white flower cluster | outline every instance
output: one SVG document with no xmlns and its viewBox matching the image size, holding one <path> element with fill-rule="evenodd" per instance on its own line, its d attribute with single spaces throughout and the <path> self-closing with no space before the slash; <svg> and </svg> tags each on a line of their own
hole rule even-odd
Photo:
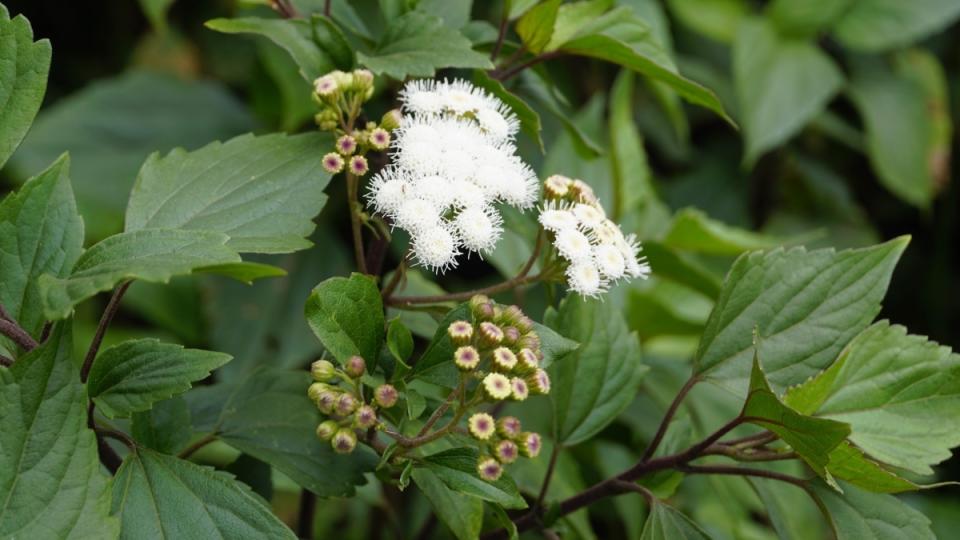
<svg viewBox="0 0 960 540">
<path fill-rule="evenodd" d="M 419 80 L 408 83 L 401 93 L 405 114 L 399 129 L 394 132 L 392 162 L 371 180 L 368 201 L 377 213 L 389 218 L 394 225 L 410 233 L 414 258 L 418 264 L 441 272 L 457 265 L 456 258 L 463 251 L 482 253 L 491 251 L 502 234 L 502 220 L 495 204 L 507 204 L 523 209 L 531 207 L 537 199 L 537 179 L 533 170 L 517 156 L 513 140 L 517 127 L 517 120 L 506 105 L 496 98 L 464 81 L 440 82 Z"/>
<path fill-rule="evenodd" d="M 574 180 L 555 174 L 545 181 L 545 192 L 550 200 L 542 209 L 538 219 L 543 228 L 552 233 L 553 245 L 561 257 L 569 262 L 566 272 L 567 283 L 570 289 L 584 296 L 594 297 L 606 291 L 611 283 L 621 279 L 639 278 L 646 279 L 650 273 L 650 268 L 644 257 L 640 256 L 641 246 L 633 234 L 625 236 L 618 225 L 606 217 L 605 212 L 589 186 L 580 180 Z"/>
</svg>

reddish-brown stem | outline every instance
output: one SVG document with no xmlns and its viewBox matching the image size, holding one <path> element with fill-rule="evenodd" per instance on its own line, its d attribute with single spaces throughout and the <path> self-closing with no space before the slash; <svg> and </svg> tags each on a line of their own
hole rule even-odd
<svg viewBox="0 0 960 540">
<path fill-rule="evenodd" d="M 39 345 L 28 332 L 22 328 L 12 316 L 0 305 L 0 333 L 6 336 L 16 343 L 21 348 L 26 351 L 30 351 Z"/>
<path fill-rule="evenodd" d="M 542 62 L 559 56 L 563 54 L 558 51 L 552 51 L 554 52 L 545 53 L 538 55 L 520 64 L 505 71 L 495 74 L 494 78 L 502 82 L 506 81 L 527 69 Z"/>
<path fill-rule="evenodd" d="M 552 450 L 548 464 L 548 466 L 539 494 L 535 504 L 531 510 L 531 512 L 537 512 L 542 506 L 549 488 L 556 465 L 559 454 L 562 448 L 562 444 L 555 443 Z"/>
<path fill-rule="evenodd" d="M 180 452 L 177 456 L 182 459 L 187 459 L 198 450 L 211 443 L 217 440 L 217 436 L 211 433 L 206 435 Z"/>
<path fill-rule="evenodd" d="M 805 479 L 792 476 L 772 471 L 760 469 L 754 469 L 737 466 L 728 466 L 718 465 L 698 466 L 687 465 L 676 467 L 676 470 L 689 474 L 709 474 L 726 475 L 749 476 L 777 480 L 793 484 L 806 490 L 807 488 L 807 483 Z"/>
<path fill-rule="evenodd" d="M 303 489 L 301 493 L 297 527 L 298 538 L 313 538 L 314 534 L 313 527 L 317 499 L 315 494 L 307 489 Z"/>
<path fill-rule="evenodd" d="M 417 438 L 425 435 L 430 430 L 449 408 L 451 405 L 464 390 L 463 383 L 461 382 L 457 389 L 453 390 L 442 404 L 438 406 L 417 434 Z"/>
<path fill-rule="evenodd" d="M 498 35 L 490 56 L 491 61 L 495 61 L 500 52 L 506 35 L 506 31 L 508 27 L 508 15 L 506 7 L 504 5 L 504 12 L 503 12 L 498 30 Z"/>
<path fill-rule="evenodd" d="M 683 386 L 669 406 L 654 436 L 643 455 L 641 461 L 647 461 L 653 456 L 666 433 L 669 425 L 680 405 L 692 388 L 699 382 L 699 378 L 692 376 Z"/>
<path fill-rule="evenodd" d="M 119 308 L 120 301 L 133 281 L 126 281 L 119 285 L 115 290 L 109 301 L 107 306 L 104 311 L 99 322 L 93 338 L 86 354 L 80 373 L 81 381 L 86 382 L 93 362 L 99 350 L 106 332 L 108 328 Z"/>
</svg>

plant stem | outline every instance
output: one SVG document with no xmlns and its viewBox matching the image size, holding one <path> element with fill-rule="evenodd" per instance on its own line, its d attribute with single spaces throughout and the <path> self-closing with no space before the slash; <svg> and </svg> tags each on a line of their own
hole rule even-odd
<svg viewBox="0 0 960 540">
<path fill-rule="evenodd" d="M 442 404 L 438 406 L 418 433 L 417 436 L 420 437 L 426 434 L 430 430 L 449 408 L 458 395 L 461 395 L 464 391 L 464 384 L 462 379 L 457 389 L 453 390 Z"/>
<path fill-rule="evenodd" d="M 521 64 L 499 73 L 495 74 L 494 78 L 502 82 L 506 81 L 533 66 L 547 60 L 558 57 L 562 54 L 558 51 L 552 51 L 554 52 L 545 53 L 538 55 Z"/>
<path fill-rule="evenodd" d="M 26 351 L 32 350 L 39 345 L 28 332 L 22 328 L 12 316 L 0 305 L 0 333 L 6 336 L 16 343 L 21 348 Z"/>
<path fill-rule="evenodd" d="M 641 459 L 641 463 L 647 461 L 652 458 L 666 433 L 670 423 L 680 405 L 692 388 L 700 381 L 696 376 L 691 376 L 680 390 L 669 406 L 662 420 L 654 437 L 648 446 Z"/>
<path fill-rule="evenodd" d="M 760 469 L 754 469 L 737 466 L 725 466 L 721 465 L 699 466 L 687 465 L 676 467 L 676 470 L 689 474 L 710 474 L 727 475 L 750 476 L 777 480 L 793 484 L 806 490 L 807 486 L 805 479 L 792 476 L 772 471 Z"/>
<path fill-rule="evenodd" d="M 543 505 L 556 465 L 559 454 L 562 448 L 562 444 L 555 443 L 552 450 L 548 464 L 547 470 L 538 496 L 536 502 L 530 512 L 537 512 Z"/>
<path fill-rule="evenodd" d="M 332 0 L 325 0 L 323 12 L 324 16 L 329 17 L 327 18 L 331 17 L 331 6 Z"/>
<path fill-rule="evenodd" d="M 389 282 L 385 286 L 381 292 L 382 298 L 389 298 L 400 283 L 406 272 L 408 254 L 405 254 L 394 271 Z"/>
<path fill-rule="evenodd" d="M 507 13 L 506 4 L 503 9 L 503 13 L 501 19 L 498 30 L 498 35 L 490 56 L 491 61 L 494 62 L 499 55 L 505 38 L 508 25 L 508 13 Z"/>
<path fill-rule="evenodd" d="M 352 240 L 356 264 L 358 271 L 364 274 L 368 274 L 365 258 L 361 226 L 362 225 L 360 216 L 358 195 L 359 191 L 359 178 L 350 172 L 346 173 L 348 202 L 351 222 Z"/>
<path fill-rule="evenodd" d="M 317 500 L 315 494 L 307 489 L 303 489 L 301 493 L 297 527 L 297 534 L 298 538 L 304 538 L 308 539 L 313 538 L 313 526 Z"/>
<path fill-rule="evenodd" d="M 181 451 L 177 456 L 182 459 L 187 459 L 198 450 L 207 445 L 217 440 L 218 437 L 214 434 L 210 433 L 200 439 L 188 447 Z"/>
<path fill-rule="evenodd" d="M 99 435 L 121 441 L 130 449 L 133 450 L 136 446 L 136 442 L 128 435 L 120 431 L 96 427 L 95 432 Z"/>
<path fill-rule="evenodd" d="M 93 362 L 98 352 L 107 329 L 112 321 L 118 310 L 121 299 L 133 281 L 127 281 L 120 284 L 115 290 L 108 303 L 102 315 L 95 333 L 87 352 L 80 373 L 81 381 L 86 382 Z"/>
</svg>

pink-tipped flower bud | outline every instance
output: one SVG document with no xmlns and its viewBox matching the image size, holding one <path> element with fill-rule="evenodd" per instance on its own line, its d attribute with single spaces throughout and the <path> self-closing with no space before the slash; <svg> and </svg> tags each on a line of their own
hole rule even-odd
<svg viewBox="0 0 960 540">
<path fill-rule="evenodd" d="M 490 399 L 498 401 L 506 399 L 512 395 L 512 389 L 509 378 L 502 374 L 498 373 L 490 373 L 484 377 L 482 382 L 485 395 Z"/>
<path fill-rule="evenodd" d="M 520 340 L 521 334 L 517 328 L 513 326 L 507 326 L 503 328 L 504 337 L 503 342 L 504 343 L 511 346 L 514 345 Z"/>
<path fill-rule="evenodd" d="M 358 69 L 353 71 L 352 75 L 353 75 L 354 88 L 359 91 L 365 91 L 373 86 L 374 82 L 374 77 L 373 73 L 366 69 Z"/>
<path fill-rule="evenodd" d="M 369 165 L 367 160 L 364 156 L 356 155 L 351 157 L 349 163 L 349 171 L 356 176 L 364 176 L 369 170 Z"/>
<path fill-rule="evenodd" d="M 502 465 L 495 459 L 490 457 L 482 457 L 478 460 L 477 471 L 478 475 L 484 480 L 490 482 L 494 482 L 499 479 L 503 471 Z"/>
<path fill-rule="evenodd" d="M 492 416 L 486 413 L 475 413 L 468 419 L 468 426 L 470 434 L 475 438 L 479 440 L 488 440 L 496 431 L 496 424 Z"/>
<path fill-rule="evenodd" d="M 402 120 L 402 115 L 400 109 L 394 109 L 385 113 L 382 117 L 379 126 L 388 131 L 392 131 L 400 127 Z"/>
<path fill-rule="evenodd" d="M 525 315 L 521 315 L 514 323 L 518 330 L 523 334 L 528 334 L 534 331 L 534 324 L 532 320 Z"/>
<path fill-rule="evenodd" d="M 332 387 L 330 385 L 320 382 L 313 382 L 308 388 L 308 396 L 312 401 L 317 402 L 321 393 L 325 391 L 329 391 Z"/>
<path fill-rule="evenodd" d="M 326 415 L 332 414 L 339 400 L 340 394 L 337 392 L 326 390 L 321 392 L 320 392 L 315 402 L 320 412 Z"/>
<path fill-rule="evenodd" d="M 551 382 L 548 373 L 544 370 L 538 368 L 533 374 L 528 376 L 526 379 L 527 384 L 531 393 L 543 395 L 549 394 L 551 387 Z"/>
<path fill-rule="evenodd" d="M 499 372 L 509 372 L 517 365 L 517 357 L 508 347 L 497 347 L 492 353 L 492 364 L 494 369 Z"/>
<path fill-rule="evenodd" d="M 339 90 L 339 86 L 335 78 L 330 73 L 319 78 L 314 81 L 314 89 L 317 95 L 327 101 L 327 98 L 334 96 Z"/>
<path fill-rule="evenodd" d="M 462 371 L 471 371 L 477 368 L 480 362 L 480 354 L 474 347 L 467 345 L 458 348 L 454 354 L 454 360 L 456 367 Z"/>
<path fill-rule="evenodd" d="M 336 374 L 336 368 L 330 361 L 320 359 L 311 364 L 311 374 L 315 381 L 323 382 L 327 382 L 333 379 Z"/>
<path fill-rule="evenodd" d="M 517 323 L 524 315 L 521 309 L 516 305 L 509 305 L 502 310 L 500 321 L 505 325 L 516 325 Z"/>
<path fill-rule="evenodd" d="M 494 347 L 498 345 L 503 341 L 504 335 L 503 330 L 495 324 L 486 321 L 479 324 L 479 337 L 481 343 L 489 347 Z"/>
<path fill-rule="evenodd" d="M 316 430 L 317 437 L 322 440 L 330 440 L 340 427 L 337 422 L 332 420 L 328 420 L 319 424 Z"/>
<path fill-rule="evenodd" d="M 527 374 L 531 374 L 539 368 L 539 360 L 535 353 L 529 349 L 524 348 L 519 351 L 516 356 L 518 361 L 515 369 L 518 373 Z"/>
<path fill-rule="evenodd" d="M 366 367 L 364 359 L 357 355 L 355 355 L 348 358 L 344 365 L 344 370 L 350 377 L 355 379 L 362 377 L 365 372 Z"/>
<path fill-rule="evenodd" d="M 344 135 L 337 139 L 335 145 L 337 152 L 344 156 L 350 156 L 357 150 L 357 142 L 355 138 L 349 135 Z"/>
<path fill-rule="evenodd" d="M 370 405 L 361 405 L 354 414 L 354 422 L 357 427 L 363 429 L 367 429 L 373 427 L 377 424 L 377 415 L 375 410 Z"/>
<path fill-rule="evenodd" d="M 510 440 L 502 440 L 495 445 L 494 454 L 498 461 L 504 464 L 509 464 L 514 462 L 519 456 L 519 449 L 517 444 Z"/>
<path fill-rule="evenodd" d="M 525 432 L 520 434 L 517 440 L 521 455 L 529 458 L 533 458 L 538 456 L 542 448 L 542 442 L 539 434 L 532 432 Z"/>
<path fill-rule="evenodd" d="M 388 131 L 379 127 L 377 127 L 371 130 L 367 138 L 368 143 L 373 149 L 381 151 L 386 150 L 390 145 L 391 141 L 391 137 Z"/>
<path fill-rule="evenodd" d="M 340 428 L 334 435 L 331 440 L 331 446 L 336 453 L 343 454 L 349 454 L 355 449 L 357 442 L 357 437 L 353 430 L 349 428 Z"/>
<path fill-rule="evenodd" d="M 343 158 L 339 153 L 331 152 L 324 155 L 322 159 L 322 164 L 324 169 L 331 174 L 335 174 L 342 171 L 345 163 Z"/>
<path fill-rule="evenodd" d="M 451 323 L 448 327 L 447 332 L 452 342 L 456 345 L 466 345 L 471 341 L 474 332 L 473 326 L 467 321 L 459 320 Z"/>
<path fill-rule="evenodd" d="M 347 393 L 343 393 L 338 398 L 335 405 L 335 410 L 338 415 L 344 417 L 348 416 L 354 412 L 358 408 L 358 403 L 356 399 L 353 395 Z"/>
<path fill-rule="evenodd" d="M 511 378 L 511 388 L 512 392 L 511 399 L 518 401 L 524 401 L 529 395 L 529 389 L 525 380 L 518 377 Z"/>
<path fill-rule="evenodd" d="M 526 348 L 535 351 L 539 349 L 541 344 L 539 337 L 537 334 L 531 332 L 523 335 L 518 342 L 518 346 L 522 348 Z"/>
<path fill-rule="evenodd" d="M 383 384 L 376 388 L 374 392 L 374 398 L 376 403 L 383 408 L 391 408 L 397 403 L 399 395 L 395 387 L 389 384 Z"/>
<path fill-rule="evenodd" d="M 497 420 L 497 433 L 504 438 L 514 439 L 520 435 L 522 431 L 521 423 L 520 420 L 512 416 L 506 416 Z"/>
<path fill-rule="evenodd" d="M 488 321 L 492 319 L 494 315 L 494 310 L 493 305 L 489 298 L 483 295 L 476 295 L 470 299 L 469 304 L 471 310 L 476 320 L 484 321 Z"/>
</svg>

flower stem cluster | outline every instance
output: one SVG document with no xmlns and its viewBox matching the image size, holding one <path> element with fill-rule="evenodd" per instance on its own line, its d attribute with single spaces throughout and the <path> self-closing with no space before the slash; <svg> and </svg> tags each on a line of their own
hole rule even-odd
<svg viewBox="0 0 960 540">
<path fill-rule="evenodd" d="M 366 401 L 360 379 L 366 371 L 365 361 L 359 356 L 352 356 L 345 362 L 343 368 L 339 369 L 327 360 L 317 360 L 311 366 L 311 374 L 315 382 L 308 387 L 308 395 L 322 413 L 329 417 L 318 425 L 316 433 L 321 440 L 330 441 L 332 449 L 337 453 L 346 454 L 352 452 L 357 445 L 357 431 L 370 429 L 379 426 L 378 409 L 393 407 L 398 401 L 398 391 L 388 383 L 375 388 L 371 401 Z"/>
<path fill-rule="evenodd" d="M 321 130 L 333 132 L 337 136 L 333 151 L 326 153 L 323 158 L 323 168 L 333 175 L 344 170 L 358 177 L 366 174 L 370 170 L 366 155 L 369 151 L 384 151 L 389 148 L 392 138 L 391 132 L 399 127 L 400 111 L 388 111 L 379 122 L 368 122 L 361 127 L 356 125 L 363 104 L 372 97 L 374 89 L 374 76 L 369 70 L 359 69 L 349 73 L 337 70 L 318 78 L 314 83 L 313 100 L 320 106 L 320 110 L 315 116 L 315 121 Z"/>
<path fill-rule="evenodd" d="M 550 389 L 550 377 L 539 365 L 543 357 L 540 340 L 530 319 L 516 306 L 505 306 L 497 304 L 485 296 L 477 295 L 469 301 L 474 323 L 462 320 L 452 322 L 447 329 L 448 336 L 457 347 L 453 359 L 460 372 L 463 381 L 476 380 L 477 402 L 523 401 L 533 394 L 548 394 Z M 522 431 L 519 420 L 510 416 L 495 419 L 489 412 L 476 412 L 468 418 L 468 431 L 480 446 L 481 456 L 477 465 L 478 474 L 485 480 L 494 481 L 500 477 L 503 465 L 510 464 L 520 457 L 537 457 L 542 443 L 538 434 Z"/>
</svg>

